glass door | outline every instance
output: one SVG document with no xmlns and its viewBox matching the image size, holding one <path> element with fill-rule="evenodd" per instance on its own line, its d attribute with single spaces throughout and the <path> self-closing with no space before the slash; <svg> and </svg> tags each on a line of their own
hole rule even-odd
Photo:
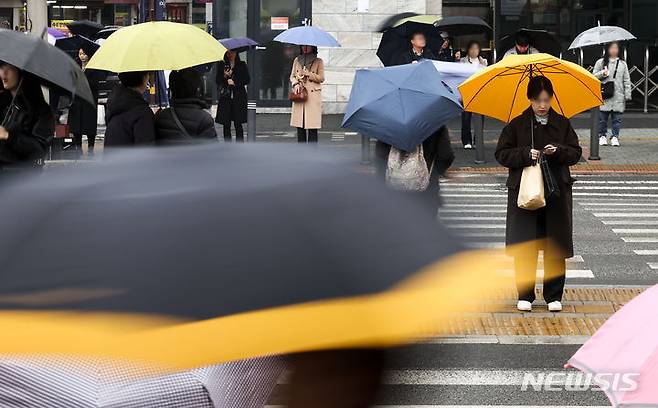
<svg viewBox="0 0 658 408">
<path fill-rule="evenodd" d="M 286 29 L 304 24 L 310 16 L 310 6 L 311 0 L 252 0 L 250 13 L 249 36 L 258 42 L 261 46 L 250 54 L 249 61 L 252 83 L 250 99 L 256 99 L 259 106 L 289 106 L 288 96 L 290 89 L 289 77 L 293 61 L 299 52 L 299 47 L 280 43 L 271 40 Z"/>
</svg>

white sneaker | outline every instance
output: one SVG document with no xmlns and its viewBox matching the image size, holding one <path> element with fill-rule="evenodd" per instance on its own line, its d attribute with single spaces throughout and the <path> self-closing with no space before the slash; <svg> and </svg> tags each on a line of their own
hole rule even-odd
<svg viewBox="0 0 658 408">
<path fill-rule="evenodd" d="M 560 301 L 553 301 L 548 304 L 548 310 L 551 312 L 558 312 L 562 311 L 562 306 Z"/>
<path fill-rule="evenodd" d="M 530 312 L 532 310 L 532 306 L 531 302 L 523 300 L 519 300 L 517 303 L 517 310 L 526 312 Z"/>
<path fill-rule="evenodd" d="M 606 136 L 600 136 L 599 141 L 599 145 L 602 146 L 607 146 L 608 144 Z"/>
<path fill-rule="evenodd" d="M 465 146 L 464 144 L 464 149 L 469 150 L 473 148 L 474 147 L 470 144 L 466 144 Z"/>
<path fill-rule="evenodd" d="M 611 140 L 611 145 L 615 147 L 619 147 L 620 145 L 618 137 L 612 137 Z"/>
</svg>

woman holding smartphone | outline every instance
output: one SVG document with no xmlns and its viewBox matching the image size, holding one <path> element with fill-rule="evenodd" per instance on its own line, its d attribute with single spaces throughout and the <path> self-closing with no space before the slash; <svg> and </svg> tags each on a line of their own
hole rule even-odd
<svg viewBox="0 0 658 408">
<path fill-rule="evenodd" d="M 536 76 L 529 79 L 527 95 L 531 106 L 507 125 L 503 130 L 497 145 L 495 155 L 498 162 L 509 169 L 506 235 L 508 254 L 514 257 L 518 296 L 517 310 L 530 312 L 535 296 L 534 283 L 537 269 L 538 251 L 544 249 L 544 277 L 543 296 L 551 312 L 562 311 L 561 300 L 564 288 L 566 268 L 565 259 L 573 256 L 572 197 L 573 180 L 568 167 L 578 162 L 582 153 L 577 136 L 569 120 L 551 108 L 554 93 L 551 81 L 543 76 Z M 523 169 L 534 164 L 542 154 L 546 156 L 550 169 L 559 187 L 559 194 L 547 199 L 545 207 L 537 210 L 526 210 L 518 207 L 517 202 Z"/>
</svg>

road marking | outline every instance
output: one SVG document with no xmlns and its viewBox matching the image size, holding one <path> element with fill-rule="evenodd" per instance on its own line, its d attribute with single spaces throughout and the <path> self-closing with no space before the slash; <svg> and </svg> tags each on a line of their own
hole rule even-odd
<svg viewBox="0 0 658 408">
<path fill-rule="evenodd" d="M 658 213 L 618 213 L 614 212 L 616 213 L 593 213 L 594 216 L 602 218 L 618 217 L 641 218 L 658 218 Z"/>
<path fill-rule="evenodd" d="M 641 225 L 643 226 L 658 225 L 658 221 L 648 220 L 630 221 L 632 220 L 618 220 L 614 221 L 602 220 L 601 222 L 605 225 Z"/>
<path fill-rule="evenodd" d="M 623 180 L 618 181 L 592 180 L 582 180 L 578 179 L 576 183 L 591 184 L 599 183 L 602 184 L 658 184 L 658 181 L 640 180 Z"/>
<path fill-rule="evenodd" d="M 536 378 L 552 371 L 547 370 L 527 369 L 511 369 L 507 370 L 483 369 L 440 369 L 438 370 L 388 370 L 384 372 L 382 380 L 382 385 L 459 385 L 482 386 L 508 386 L 510 385 L 521 386 L 526 374 L 532 375 Z M 567 380 L 565 375 L 556 380 L 556 385 Z"/>
<path fill-rule="evenodd" d="M 370 408 L 531 408 L 529 407 L 536 408 L 610 408 L 610 406 L 563 406 L 553 405 L 549 406 L 531 405 L 374 405 Z M 282 406 L 267 406 L 264 408 L 286 408 Z"/>
<path fill-rule="evenodd" d="M 464 184 L 442 184 L 441 189 L 448 191 L 479 191 L 502 190 L 507 188 L 501 184 L 481 184 L 483 185 L 463 183 Z M 658 186 L 574 186 L 571 190 L 611 190 L 615 191 L 626 190 L 634 191 L 641 190 L 646 190 L 650 191 L 654 190 L 658 190 Z"/>
<path fill-rule="evenodd" d="M 607 197 L 638 197 L 649 198 L 654 197 L 658 200 L 658 194 L 645 194 L 623 193 L 602 193 L 580 192 L 574 192 L 572 196 L 583 196 L 594 197 L 598 196 Z"/>
<path fill-rule="evenodd" d="M 482 249 L 498 249 L 505 248 L 505 243 L 503 242 L 469 242 L 464 244 L 467 248 Z"/>
<path fill-rule="evenodd" d="M 595 277 L 592 270 L 571 269 L 567 269 L 565 275 L 567 279 L 592 279 Z M 504 275 L 502 276 L 511 277 L 515 276 L 515 269 L 504 269 L 500 272 Z M 544 275 L 544 269 L 538 269 L 536 275 L 537 279 L 543 279 Z"/>
<path fill-rule="evenodd" d="M 500 210 L 496 209 L 484 210 L 475 209 L 471 210 L 471 209 L 467 210 L 451 209 L 446 209 L 440 208 L 439 211 L 441 213 L 495 213 L 506 213 L 505 209 Z"/>
<path fill-rule="evenodd" d="M 647 264 L 650 268 L 654 270 L 658 270 L 658 263 L 650 262 L 651 263 L 647 263 Z"/>
<path fill-rule="evenodd" d="M 658 255 L 658 250 L 634 250 L 633 252 L 637 255 L 644 255 L 653 256 Z"/>
<path fill-rule="evenodd" d="M 446 221 L 478 221 L 476 220 L 485 221 L 502 221 L 506 220 L 506 217 L 443 217 L 439 216 L 441 220 Z"/>
<path fill-rule="evenodd" d="M 449 228 L 458 229 L 503 229 L 506 227 L 505 224 L 485 224 L 481 225 L 471 224 L 454 224 L 450 225 L 445 225 Z"/>
<path fill-rule="evenodd" d="M 508 206 L 505 204 L 471 204 L 451 203 L 450 203 L 443 204 L 443 207 L 454 207 L 475 208 L 505 208 Z M 472 211 L 474 210 L 468 210 L 470 211 L 468 212 Z"/>
<path fill-rule="evenodd" d="M 655 202 L 637 203 L 625 203 L 614 200 L 616 201 L 600 202 L 577 202 L 582 206 L 621 206 L 625 207 L 642 206 L 655 206 L 656 204 Z M 636 208 L 631 210 L 637 210 Z"/>
<path fill-rule="evenodd" d="M 658 243 L 658 238 L 642 237 L 623 237 L 621 238 L 624 242 L 633 243 Z"/>
<path fill-rule="evenodd" d="M 490 238 L 494 238 L 505 237 L 505 233 L 462 233 L 458 235 L 461 237 L 473 237 Z"/>
<path fill-rule="evenodd" d="M 481 194 L 477 195 L 471 194 L 441 194 L 442 197 L 449 198 L 507 198 L 507 195 L 497 194 Z"/>
<path fill-rule="evenodd" d="M 613 229 L 612 231 L 617 234 L 653 234 L 658 233 L 658 229 Z"/>
<path fill-rule="evenodd" d="M 658 186 L 574 186 L 573 189 L 576 190 L 658 190 Z"/>
</svg>

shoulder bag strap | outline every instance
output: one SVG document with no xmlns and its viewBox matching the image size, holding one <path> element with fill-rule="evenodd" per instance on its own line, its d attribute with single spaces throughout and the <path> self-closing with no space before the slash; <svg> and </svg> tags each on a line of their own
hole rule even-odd
<svg viewBox="0 0 658 408">
<path fill-rule="evenodd" d="M 185 127 L 183 125 L 176 113 L 174 108 L 170 106 L 170 111 L 172 115 L 172 117 L 177 126 L 182 132 L 184 136 L 191 139 L 192 138 L 189 134 Z"/>
<path fill-rule="evenodd" d="M 616 62 L 616 65 L 615 70 L 613 76 L 613 81 L 616 77 L 617 72 L 619 65 L 619 63 L 620 59 L 618 58 Z"/>
</svg>

